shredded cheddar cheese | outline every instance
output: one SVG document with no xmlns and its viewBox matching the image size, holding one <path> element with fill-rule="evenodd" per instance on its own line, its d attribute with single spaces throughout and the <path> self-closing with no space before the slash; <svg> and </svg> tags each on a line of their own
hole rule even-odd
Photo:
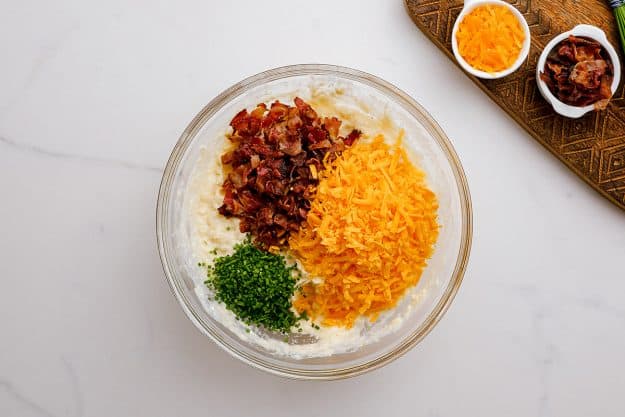
<svg viewBox="0 0 625 417">
<path fill-rule="evenodd" d="M 351 327 L 357 317 L 364 315 L 374 322 L 380 312 L 395 306 L 406 290 L 418 282 L 438 236 L 437 212 L 438 204 L 435 194 L 426 187 L 424 174 L 411 163 L 403 148 L 400 137 L 394 146 L 389 146 L 380 134 L 369 143 L 358 142 L 332 162 L 325 161 L 325 169 L 318 174 L 320 181 L 306 221 L 297 234 L 290 237 L 289 244 L 311 276 L 321 278 L 323 283 L 306 283 L 293 303 L 298 312 L 306 311 L 311 317 L 320 319 L 323 324 Z"/>
<path fill-rule="evenodd" d="M 504 70 L 512 66 L 517 59 L 519 55 L 525 40 L 525 34 L 517 16 L 504 6 L 498 5 L 483 5 L 477 7 L 465 16 L 459 25 L 456 36 L 459 53 L 469 65 L 479 70 L 492 73 Z"/>
</svg>

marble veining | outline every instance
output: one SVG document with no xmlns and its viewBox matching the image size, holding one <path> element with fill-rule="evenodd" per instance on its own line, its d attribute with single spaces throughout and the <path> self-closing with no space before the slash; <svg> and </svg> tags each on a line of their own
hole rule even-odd
<svg viewBox="0 0 625 417">
<path fill-rule="evenodd" d="M 0 379 L 0 388 L 16 403 L 32 412 L 36 413 L 36 415 L 48 417 L 58 417 L 58 416 L 48 411 L 44 408 L 38 404 L 32 399 L 24 395 L 19 391 L 8 381 Z"/>
<path fill-rule="evenodd" d="M 33 59 L 30 67 L 26 72 L 26 77 L 17 90 L 17 94 L 6 98 L 6 103 L 0 109 L 0 117 L 4 116 L 19 100 L 19 99 L 31 86 L 38 76 L 45 70 L 47 63 L 55 58 L 63 46 L 80 27 L 79 23 L 74 23 L 71 28 L 62 32 L 61 36 L 47 41 L 47 45 L 41 46 L 41 52 Z"/>
<path fill-rule="evenodd" d="M 47 408 L 34 397 L 17 389 L 15 385 L 8 380 L 0 380 L 0 389 L 17 404 L 38 416 L 53 417 L 82 417 L 84 414 L 84 405 L 79 381 L 75 370 L 70 360 L 63 356 L 60 357 L 61 368 L 65 371 L 66 379 L 71 387 L 71 391 L 73 405 L 73 409 L 70 413 L 60 412 L 54 412 Z"/>
<path fill-rule="evenodd" d="M 544 321 L 547 317 L 542 307 L 537 306 L 532 313 L 532 326 L 535 338 L 541 346 L 539 350 L 536 354 L 538 372 L 540 393 L 538 400 L 538 416 L 549 416 L 550 412 L 549 408 L 551 375 L 553 366 L 557 360 L 558 354 L 557 347 L 551 341 L 547 331 L 545 331 Z"/>
<path fill-rule="evenodd" d="M 138 170 L 162 173 L 164 169 L 154 166 L 145 165 L 123 160 L 103 158 L 89 155 L 83 155 L 46 149 L 36 145 L 17 142 L 6 137 L 0 135 L 0 145 L 24 152 L 46 157 L 74 160 L 81 162 L 91 163 L 95 163 L 107 166 L 118 167 L 122 167 L 128 169 Z"/>
<path fill-rule="evenodd" d="M 75 408 L 74 409 L 74 417 L 82 417 L 84 414 L 84 402 L 81 390 L 80 382 L 77 375 L 73 365 L 69 359 L 63 356 L 62 355 L 61 361 L 67 373 L 72 388 L 72 392 L 74 399 Z"/>
<path fill-rule="evenodd" d="M 266 2 L 150 2 L 61 0 L 53 2 L 3 2 L 0 15 L 0 280 L 0 417 L 219 416 L 311 417 L 341 415 L 375 416 L 388 415 L 526 417 L 530 416 L 619 417 L 625 416 L 625 303 L 625 214 L 589 189 L 506 116 L 418 31 L 399 2 L 368 0 L 299 2 L 276 0 L 268 7 Z M 350 66 L 381 76 L 418 100 L 440 124 L 458 152 L 469 180 L 475 216 L 473 248 L 468 270 L 454 303 L 435 329 L 418 346 L 389 366 L 354 379 L 329 383 L 294 382 L 266 375 L 230 357 L 195 329 L 172 296 L 161 269 L 155 237 L 155 206 L 162 170 L 176 139 L 191 118 L 214 96 L 242 78 L 273 67 L 304 62 L 319 62 Z M 93 136 L 83 134 L 94 126 Z"/>
</svg>

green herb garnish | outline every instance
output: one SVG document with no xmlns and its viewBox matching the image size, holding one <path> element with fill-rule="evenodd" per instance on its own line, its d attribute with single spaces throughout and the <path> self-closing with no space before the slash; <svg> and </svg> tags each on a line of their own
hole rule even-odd
<svg viewBox="0 0 625 417">
<path fill-rule="evenodd" d="M 620 38 L 623 51 L 625 53 L 625 0 L 610 0 L 609 2 L 614 10 L 615 17 L 619 31 Z"/>
<path fill-rule="evenodd" d="M 282 256 L 266 252 L 257 248 L 248 240 L 236 246 L 233 254 L 216 258 L 213 265 L 207 268 L 207 279 L 205 283 L 215 294 L 216 300 L 220 301 L 242 321 L 246 324 L 259 326 L 268 330 L 286 333 L 294 326 L 299 319 L 291 309 L 291 299 L 296 289 L 295 265 L 288 266 Z"/>
</svg>

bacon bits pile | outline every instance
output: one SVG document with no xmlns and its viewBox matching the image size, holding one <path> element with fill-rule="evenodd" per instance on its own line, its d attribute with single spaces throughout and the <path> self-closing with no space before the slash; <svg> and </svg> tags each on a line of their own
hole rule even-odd
<svg viewBox="0 0 625 417">
<path fill-rule="evenodd" d="M 318 173 L 323 168 L 324 156 L 334 157 L 356 141 L 361 135 L 360 131 L 354 130 L 345 137 L 339 136 L 340 120 L 335 117 L 320 118 L 311 106 L 299 98 L 294 98 L 294 107 L 275 101 L 269 108 L 261 102 L 251 113 L 244 109 L 233 118 L 230 124 L 233 130 L 229 138 L 235 145 L 234 149 L 222 155 L 221 160 L 228 175 L 222 186 L 225 194 L 223 204 L 218 210 L 223 216 L 240 218 L 240 232 L 251 234 L 258 245 L 268 250 L 277 249 L 286 245 L 290 234 L 298 231 L 300 224 L 306 219 L 318 180 Z"/>
<path fill-rule="evenodd" d="M 611 86 L 614 75 L 613 65 L 607 53 L 598 42 L 586 38 L 576 37 L 571 35 L 560 43 L 550 52 L 543 71 L 540 75 L 541 79 L 546 83 L 550 91 L 561 101 L 566 104 L 576 106 L 583 106 L 594 104 L 596 110 L 605 109 L 612 95 Z"/>
</svg>

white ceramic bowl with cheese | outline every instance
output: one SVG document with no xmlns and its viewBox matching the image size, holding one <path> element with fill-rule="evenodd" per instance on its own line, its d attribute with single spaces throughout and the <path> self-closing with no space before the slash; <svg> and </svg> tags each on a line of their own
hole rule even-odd
<svg viewBox="0 0 625 417">
<path fill-rule="evenodd" d="M 531 35 L 528 23 L 520 12 L 512 5 L 500 0 L 465 0 L 463 8 L 457 18 L 453 27 L 451 39 L 452 43 L 452 51 L 459 65 L 468 73 L 476 77 L 484 79 L 497 79 L 505 77 L 511 74 L 519 68 L 526 60 L 530 49 L 531 41 Z M 519 55 L 513 65 L 504 70 L 492 73 L 479 70 L 471 66 L 462 56 L 459 51 L 457 37 L 458 28 L 464 17 L 478 7 L 486 5 L 496 5 L 505 7 L 513 13 L 517 18 L 524 32 L 525 37 L 524 42 Z"/>
</svg>

